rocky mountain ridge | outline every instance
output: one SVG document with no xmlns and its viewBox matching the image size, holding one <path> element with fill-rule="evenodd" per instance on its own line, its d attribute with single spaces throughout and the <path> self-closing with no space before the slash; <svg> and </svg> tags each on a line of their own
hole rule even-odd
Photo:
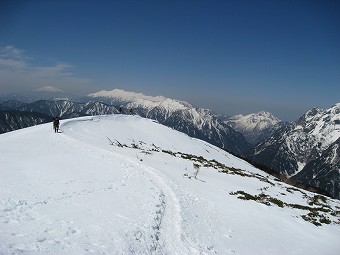
<svg viewBox="0 0 340 255">
<path fill-rule="evenodd" d="M 260 162 L 281 173 L 298 180 L 306 181 L 306 176 L 312 177 L 308 182 L 320 185 L 319 188 L 323 188 L 336 197 L 340 198 L 338 190 L 340 184 L 338 157 L 339 159 L 338 141 L 340 134 L 340 105 L 339 103 L 325 110 L 314 108 L 309 111 L 296 121 L 285 128 L 276 132 L 265 141 L 256 146 L 248 156 L 248 157 L 257 162 Z M 323 169 L 328 169 L 328 173 L 335 171 L 336 174 L 330 175 L 323 172 L 322 177 L 318 174 Z M 334 184 L 331 188 L 326 184 L 330 182 Z"/>
<path fill-rule="evenodd" d="M 44 123 L 51 121 L 51 117 L 47 115 L 39 113 L 33 112 L 35 113 L 29 112 L 18 111 L 12 110 L 3 110 L 1 111 L 0 112 L 0 134 L 15 130 L 24 128 Z"/>
<path fill-rule="evenodd" d="M 112 106 L 99 102 L 75 102 L 67 100 L 50 101 L 48 100 L 40 100 L 33 103 L 24 105 L 16 109 L 22 111 L 33 112 L 37 112 L 45 114 L 52 116 L 59 116 L 63 118 L 71 118 L 83 116 L 100 115 L 119 113 L 116 107 Z"/>
</svg>

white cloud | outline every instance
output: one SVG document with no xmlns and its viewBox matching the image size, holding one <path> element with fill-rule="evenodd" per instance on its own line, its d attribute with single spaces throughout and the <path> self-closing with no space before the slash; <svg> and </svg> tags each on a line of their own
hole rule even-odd
<svg viewBox="0 0 340 255">
<path fill-rule="evenodd" d="M 50 84 L 54 87 L 61 90 L 66 90 L 69 92 L 76 93 L 86 88 L 91 84 L 92 80 L 86 78 L 78 77 L 72 72 L 74 66 L 61 62 L 46 66 L 39 66 L 33 63 L 31 58 L 27 57 L 23 50 L 18 49 L 10 45 L 8 46 L 0 46 L 0 84 L 1 92 L 10 92 L 24 90 L 34 90 L 41 87 L 44 84 Z"/>
<path fill-rule="evenodd" d="M 23 61 L 12 59 L 8 59 L 0 58 L 0 68 L 2 68 L 7 69 L 5 68 L 12 69 L 22 69 L 26 68 L 26 63 Z"/>
<path fill-rule="evenodd" d="M 9 45 L 0 47 L 0 58 L 24 58 L 24 51 L 13 46 Z"/>
</svg>

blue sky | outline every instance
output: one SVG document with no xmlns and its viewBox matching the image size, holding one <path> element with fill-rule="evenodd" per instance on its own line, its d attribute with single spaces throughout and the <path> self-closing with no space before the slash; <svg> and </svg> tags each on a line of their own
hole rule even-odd
<svg viewBox="0 0 340 255">
<path fill-rule="evenodd" d="M 155 96 L 160 95 L 186 101 L 196 106 L 231 115 L 257 112 L 262 110 L 271 112 L 283 120 L 295 120 L 312 107 L 328 108 L 340 100 L 340 1 L 279 0 L 199 1 L 190 0 L 144 1 L 85 1 L 75 0 L 61 1 L 36 0 L 28 1 L 5 0 L 0 2 L 0 93 L 25 91 L 49 85 L 71 93 L 82 95 L 105 89 L 110 90 L 117 88 Z"/>
</svg>

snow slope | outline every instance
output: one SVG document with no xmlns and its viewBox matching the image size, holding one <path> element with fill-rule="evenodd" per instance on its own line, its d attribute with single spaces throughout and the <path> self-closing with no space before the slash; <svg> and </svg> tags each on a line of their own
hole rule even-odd
<svg viewBox="0 0 340 255">
<path fill-rule="evenodd" d="M 245 162 L 205 142 L 195 139 L 152 121 L 136 116 L 112 115 L 106 116 L 86 117 L 62 121 L 62 133 L 54 134 L 50 123 L 24 129 L 0 135 L 0 254 L 153 254 L 338 254 L 340 246 L 339 206 L 339 201 L 317 196 L 276 181 Z M 320 208 L 321 205 L 329 211 L 317 211 L 330 221 L 326 225 L 317 217 L 307 215 L 309 208 Z M 262 194 L 261 199 L 238 199 L 245 196 Z"/>
</svg>

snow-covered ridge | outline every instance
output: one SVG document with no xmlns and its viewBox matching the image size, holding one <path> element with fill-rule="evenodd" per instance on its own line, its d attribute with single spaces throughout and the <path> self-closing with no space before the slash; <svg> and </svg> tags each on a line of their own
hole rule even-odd
<svg viewBox="0 0 340 255">
<path fill-rule="evenodd" d="M 283 125 L 283 122 L 272 114 L 268 112 L 261 111 L 261 112 L 245 115 L 240 114 L 227 118 L 224 122 L 231 127 L 245 136 L 247 140 L 253 144 L 260 142 L 271 135 L 274 132 Z"/>
<path fill-rule="evenodd" d="M 336 104 L 330 108 L 325 110 L 314 108 L 305 113 L 303 116 L 289 126 L 284 130 L 282 130 L 282 134 L 272 137 L 266 141 L 256 149 L 257 154 L 264 150 L 269 146 L 278 143 L 284 144 L 290 154 L 294 155 L 300 168 L 296 170 L 301 170 L 304 166 L 307 163 L 312 159 L 314 159 L 318 156 L 340 137 L 340 104 Z"/>
<path fill-rule="evenodd" d="M 227 123 L 238 129 L 247 130 L 247 131 L 262 130 L 266 128 L 271 127 L 281 122 L 277 117 L 268 112 L 262 112 L 264 111 L 256 113 L 245 115 L 241 115 L 243 114 L 233 116 L 229 118 L 226 122 Z"/>
<path fill-rule="evenodd" d="M 337 104 L 326 110 L 315 108 L 309 111 L 298 120 L 289 133 L 289 138 L 288 136 L 287 142 L 293 150 L 297 150 L 299 148 L 295 148 L 294 143 L 298 141 L 302 142 L 311 149 L 314 148 L 320 153 L 326 149 L 330 145 L 336 141 L 340 136 L 340 104 Z"/>
<path fill-rule="evenodd" d="M 187 104 L 183 104 L 185 103 L 179 101 L 166 98 L 163 99 L 165 100 L 159 101 L 154 101 L 143 99 L 139 99 L 126 105 L 129 108 L 135 108 L 142 107 L 146 109 L 152 109 L 156 107 L 160 107 L 164 109 L 169 112 L 171 112 L 179 110 L 185 110 L 189 108 Z"/>
<path fill-rule="evenodd" d="M 94 97 L 92 98 L 101 97 L 105 97 L 114 99 L 118 99 L 127 102 L 133 102 L 139 100 L 145 100 L 153 102 L 161 102 L 165 100 L 166 98 L 162 96 L 155 96 L 157 97 L 143 95 L 142 93 L 138 93 L 125 91 L 120 89 L 114 89 L 110 91 L 104 90 L 94 93 L 88 95 L 88 97 Z"/>
<path fill-rule="evenodd" d="M 61 121 L 61 133 L 52 132 L 51 123 L 28 128 L 0 135 L 0 251 L 1 255 L 17 254 L 52 255 L 105 254 L 136 254 L 213 255 L 236 254 L 240 255 L 257 254 L 293 254 L 302 255 L 337 254 L 340 242 L 338 221 L 339 215 L 334 214 L 339 201 L 334 200 L 301 190 L 277 181 L 245 162 L 208 143 L 190 137 L 158 123 L 138 116 L 112 115 L 108 116 L 85 117 Z M 328 208 L 327 213 L 317 208 Z"/>
<path fill-rule="evenodd" d="M 302 170 L 305 165 L 310 161 L 321 155 L 323 151 L 324 151 L 340 137 L 340 104 L 337 104 L 332 107 L 325 110 L 314 108 L 309 111 L 300 118 L 291 128 L 286 134 L 284 134 L 286 144 L 292 154 L 296 155 L 299 167 L 298 172 Z"/>
<path fill-rule="evenodd" d="M 156 107 L 163 107 L 169 111 L 179 110 L 193 107 L 189 103 L 182 101 L 172 99 L 161 96 L 147 96 L 141 93 L 130 92 L 119 89 L 114 89 L 110 91 L 104 90 L 94 93 L 88 95 L 88 97 L 103 99 L 107 99 L 103 101 L 119 102 L 125 104 L 129 104 L 129 107 L 142 107 L 150 109 Z"/>
<path fill-rule="evenodd" d="M 338 171 L 339 167 L 337 160 L 339 153 L 335 144 L 339 140 L 340 134 L 340 104 L 338 103 L 326 110 L 315 108 L 311 109 L 295 122 L 275 133 L 265 141 L 257 146 L 250 157 L 256 161 L 260 161 L 273 169 L 304 183 L 318 187 L 325 190 L 334 197 L 340 198 L 339 188 L 340 186 Z M 327 159 L 332 158 L 332 160 Z"/>
</svg>

